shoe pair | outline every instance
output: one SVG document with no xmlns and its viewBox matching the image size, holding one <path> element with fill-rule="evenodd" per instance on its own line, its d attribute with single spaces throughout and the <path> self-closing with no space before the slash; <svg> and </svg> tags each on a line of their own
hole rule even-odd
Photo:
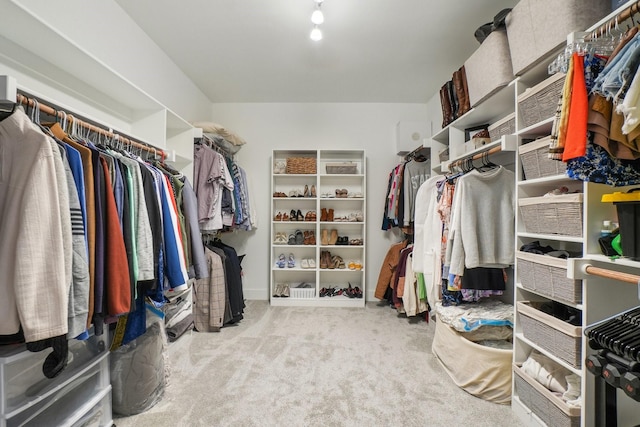
<svg viewBox="0 0 640 427">
<path fill-rule="evenodd" d="M 334 209 L 331 209 L 321 208 L 321 214 L 320 221 L 323 222 L 333 222 L 334 220 Z"/>
<path fill-rule="evenodd" d="M 317 215 L 315 210 L 311 210 L 307 212 L 304 218 L 304 221 L 315 222 L 317 219 Z"/>
<path fill-rule="evenodd" d="M 273 195 L 273 197 L 278 198 L 288 197 L 287 196 L 284 192 L 274 192 Z"/>
<path fill-rule="evenodd" d="M 287 237 L 285 233 L 283 232 L 276 232 L 274 242 L 274 244 L 287 244 Z"/>
<path fill-rule="evenodd" d="M 304 197 L 317 197 L 316 189 L 315 185 L 311 185 L 311 187 L 310 187 L 307 185 L 305 185 L 303 196 Z"/>
<path fill-rule="evenodd" d="M 286 258 L 284 254 L 280 254 L 276 263 L 277 267 L 280 268 L 284 268 L 286 264 L 287 268 L 294 268 L 295 266 L 295 258 L 293 254 L 294 253 L 290 253 L 288 259 Z"/>
<path fill-rule="evenodd" d="M 336 243 L 336 245 L 347 245 L 349 244 L 349 240 L 348 236 L 338 236 Z"/>
<path fill-rule="evenodd" d="M 303 244 L 306 245 L 315 245 L 316 243 L 315 231 L 311 230 L 309 231 L 304 231 L 304 237 Z"/>
<path fill-rule="evenodd" d="M 295 231 L 295 233 L 290 234 L 288 238 L 288 244 L 291 245 L 301 245 L 303 244 L 305 240 L 305 236 L 303 235 L 302 231 L 298 229 L 298 230 Z"/>
<path fill-rule="evenodd" d="M 355 238 L 357 239 L 352 239 L 349 241 L 349 245 L 354 245 L 358 246 L 363 245 L 363 239 Z"/>
<path fill-rule="evenodd" d="M 290 221 L 304 221 L 304 217 L 301 211 L 302 210 L 297 210 L 293 209 L 290 211 L 289 218 L 290 216 Z"/>
<path fill-rule="evenodd" d="M 351 270 L 362 270 L 363 266 L 361 261 L 359 260 L 355 261 L 350 261 L 348 264 L 348 269 Z"/>
<path fill-rule="evenodd" d="M 290 219 L 289 215 L 286 212 L 284 213 L 279 212 L 275 215 L 274 220 L 275 221 L 289 221 Z M 294 218 L 293 220 L 295 220 Z"/>
<path fill-rule="evenodd" d="M 290 288 L 289 284 L 283 283 L 285 284 L 277 283 L 274 290 L 273 297 L 282 297 L 286 298 L 290 296 Z"/>
<path fill-rule="evenodd" d="M 305 258 L 301 260 L 301 266 L 303 269 L 316 268 L 316 264 L 314 259 L 310 258 Z"/>
<path fill-rule="evenodd" d="M 321 232 L 321 244 L 324 245 L 335 245 L 337 242 L 339 237 L 337 231 L 338 230 L 333 229 L 329 231 L 325 229 L 324 228 Z"/>
<path fill-rule="evenodd" d="M 335 192 L 335 197 L 338 198 L 347 198 L 348 194 L 348 190 L 344 189 L 336 189 Z"/>
</svg>

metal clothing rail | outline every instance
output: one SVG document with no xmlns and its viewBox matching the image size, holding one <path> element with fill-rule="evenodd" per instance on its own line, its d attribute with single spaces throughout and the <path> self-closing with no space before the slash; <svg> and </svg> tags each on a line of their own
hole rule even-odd
<svg viewBox="0 0 640 427">
<path fill-rule="evenodd" d="M 482 159 L 488 156 L 502 151 L 502 146 L 496 146 L 486 151 L 480 152 L 472 156 L 466 157 L 460 159 L 455 161 L 448 166 L 452 167 L 463 166 L 465 162 Z"/>
<path fill-rule="evenodd" d="M 126 145 L 152 153 L 156 156 L 160 156 L 163 163 L 167 156 L 164 150 L 143 143 L 137 142 L 129 138 L 97 126 L 77 118 L 63 110 L 59 110 L 35 100 L 20 93 L 16 94 L 16 102 L 32 108 L 37 108 L 42 112 L 54 117 L 62 119 L 65 117 L 73 123 L 74 122 L 79 126 L 110 138 L 114 138 Z"/>
</svg>

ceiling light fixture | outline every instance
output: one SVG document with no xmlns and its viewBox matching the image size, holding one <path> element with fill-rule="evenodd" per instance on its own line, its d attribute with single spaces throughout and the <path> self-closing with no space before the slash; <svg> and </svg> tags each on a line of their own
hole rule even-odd
<svg viewBox="0 0 640 427">
<path fill-rule="evenodd" d="M 314 27 L 311 32 L 310 35 L 311 40 L 316 41 L 320 41 L 322 38 L 322 33 L 320 29 L 317 25 L 314 25 Z"/>
<path fill-rule="evenodd" d="M 310 35 L 311 40 L 316 41 L 320 41 L 323 37 L 322 32 L 318 26 L 324 23 L 324 16 L 321 7 L 324 0 L 314 0 L 315 4 L 315 9 L 311 16 L 311 21 L 314 25 Z"/>
</svg>

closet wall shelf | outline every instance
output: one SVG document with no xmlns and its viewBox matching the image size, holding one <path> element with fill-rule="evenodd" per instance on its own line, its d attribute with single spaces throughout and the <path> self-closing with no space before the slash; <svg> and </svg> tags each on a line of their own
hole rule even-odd
<svg viewBox="0 0 640 427">
<path fill-rule="evenodd" d="M 570 179 L 565 173 L 560 175 L 550 176 L 520 181 L 518 182 L 518 186 L 523 187 L 536 186 L 542 184 L 553 184 L 562 182 Z"/>
<path fill-rule="evenodd" d="M 572 372 L 581 377 L 583 376 L 582 371 L 579 369 L 572 366 L 563 360 L 541 347 L 524 337 L 521 331 L 514 334 L 517 339 L 542 353 L 557 363 L 568 369 Z"/>
<path fill-rule="evenodd" d="M 517 236 L 520 237 L 530 238 L 534 239 L 543 240 L 562 241 L 566 242 L 583 243 L 585 238 L 581 237 L 565 236 L 561 235 L 547 234 L 543 234 L 523 232 L 517 232 Z"/>
<path fill-rule="evenodd" d="M 547 135 L 551 134 L 552 127 L 554 118 L 552 117 L 532 125 L 526 128 L 520 129 L 517 131 L 518 136 L 525 137 L 531 137 Z"/>
<path fill-rule="evenodd" d="M 528 293 L 533 294 L 547 300 L 549 299 L 549 296 L 538 293 L 536 291 L 529 289 L 525 288 L 520 284 L 522 283 L 517 282 L 516 287 L 520 290 Z M 584 308 L 584 305 L 558 299 L 558 301 L 565 305 L 581 310 L 585 309 Z"/>
<path fill-rule="evenodd" d="M 488 152 L 492 156 L 490 160 L 497 164 L 509 164 L 513 163 L 513 153 L 517 150 L 518 144 L 518 139 L 513 135 L 503 135 L 500 140 L 495 141 L 478 148 L 463 155 L 453 158 L 448 161 L 442 163 L 442 169 L 444 170 L 451 171 L 451 169 L 455 163 L 465 159 L 472 158 L 476 160 L 481 158 L 483 153 Z"/>
</svg>

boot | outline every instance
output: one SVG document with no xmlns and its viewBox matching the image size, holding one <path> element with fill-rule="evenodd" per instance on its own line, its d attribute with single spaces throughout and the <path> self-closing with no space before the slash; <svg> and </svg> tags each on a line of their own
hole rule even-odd
<svg viewBox="0 0 640 427">
<path fill-rule="evenodd" d="M 467 99 L 462 80 L 462 75 L 461 68 L 453 73 L 453 83 L 456 95 L 458 102 L 458 117 L 463 115 L 469 110 L 466 107 L 466 101 Z"/>
<path fill-rule="evenodd" d="M 327 218 L 327 222 L 333 222 L 334 220 L 334 209 L 329 209 L 328 211 Z"/>
<path fill-rule="evenodd" d="M 456 98 L 455 88 L 452 80 L 451 80 L 447 82 L 447 90 L 450 100 L 451 107 L 452 113 L 451 112 L 452 121 L 455 121 L 459 116 L 458 112 L 459 110 L 459 105 L 457 97 Z"/>
<path fill-rule="evenodd" d="M 440 88 L 440 95 L 442 111 L 442 119 L 443 117 L 442 125 L 443 129 L 451 123 L 451 106 L 449 97 L 447 93 L 446 84 Z"/>
<path fill-rule="evenodd" d="M 321 230 L 321 245 L 325 246 L 328 245 L 328 232 L 326 229 L 322 229 L 324 230 Z"/>
<path fill-rule="evenodd" d="M 464 64 L 460 69 L 461 80 L 463 85 L 463 89 L 465 96 L 465 106 L 467 112 L 471 109 L 470 100 L 467 81 L 465 68 Z"/>
<path fill-rule="evenodd" d="M 323 222 L 327 221 L 328 213 L 326 208 L 321 208 L 321 214 L 320 221 Z"/>
</svg>

